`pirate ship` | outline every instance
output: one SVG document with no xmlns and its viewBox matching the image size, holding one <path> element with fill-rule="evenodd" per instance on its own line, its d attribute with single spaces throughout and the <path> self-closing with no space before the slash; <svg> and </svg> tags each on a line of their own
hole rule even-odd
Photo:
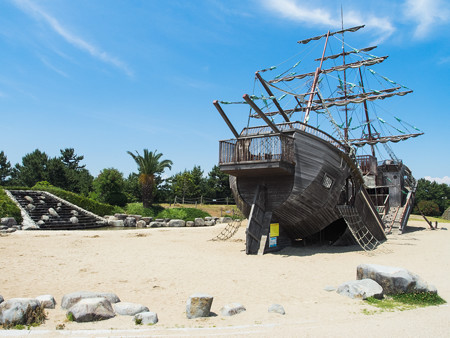
<svg viewBox="0 0 450 338">
<path fill-rule="evenodd" d="M 374 66 L 386 60 L 387 56 L 380 57 L 370 54 L 376 46 L 358 49 L 349 46 L 344 40 L 344 34 L 358 31 L 365 26 L 359 26 L 328 33 L 297 42 L 308 51 L 278 65 L 255 72 L 255 81 L 266 94 L 243 95 L 243 101 L 233 102 L 215 100 L 213 104 L 225 121 L 235 138 L 220 141 L 219 167 L 230 176 L 230 185 L 237 204 L 249 221 L 246 232 L 246 254 L 260 254 L 281 248 L 295 241 L 326 240 L 333 243 L 356 242 L 365 250 L 371 250 L 386 238 L 386 233 L 396 228 L 403 232 L 411 211 L 416 187 L 416 182 L 410 170 L 391 150 L 389 143 L 402 141 L 423 134 L 419 129 L 393 115 L 393 120 L 398 126 L 377 114 L 378 103 L 387 98 L 405 95 L 413 91 L 374 71 Z M 224 104 L 238 104 L 247 108 L 249 112 L 248 124 L 239 134 L 223 109 Z M 321 57 L 315 59 L 315 71 L 296 73 L 315 49 L 308 47 L 320 44 Z M 332 43 L 337 41 L 339 53 L 333 53 Z"/>
</svg>

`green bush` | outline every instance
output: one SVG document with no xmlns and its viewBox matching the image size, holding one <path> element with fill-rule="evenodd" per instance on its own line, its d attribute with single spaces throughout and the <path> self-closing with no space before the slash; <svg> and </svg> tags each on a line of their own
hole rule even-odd
<svg viewBox="0 0 450 338">
<path fill-rule="evenodd" d="M 55 195 L 61 198 L 82 208 L 100 216 L 109 215 L 116 213 L 124 212 L 121 208 L 107 204 L 101 203 L 71 192 L 66 191 L 60 188 L 38 182 L 31 190 L 41 190 L 46 191 Z"/>
<path fill-rule="evenodd" d="M 142 204 L 143 203 L 128 203 L 125 210 L 127 214 L 131 215 L 140 215 L 144 217 L 154 217 L 164 210 L 164 208 L 158 205 L 154 205 L 150 208 L 144 208 Z"/>
<path fill-rule="evenodd" d="M 414 211 L 419 215 L 420 211 L 426 216 L 439 216 L 441 215 L 438 204 L 433 201 L 423 200 L 418 203 L 418 205 Z"/>
<path fill-rule="evenodd" d="M 199 218 L 210 217 L 210 214 L 199 209 L 191 208 L 172 208 L 170 209 L 166 209 L 157 214 L 157 218 L 181 219 L 185 221 L 194 221 L 195 218 Z"/>
<path fill-rule="evenodd" d="M 5 192 L 1 186 L 0 189 L 0 218 L 5 217 L 14 217 L 17 223 L 20 224 L 22 221 L 21 211 L 20 210 L 17 206 L 8 196 Z"/>
</svg>

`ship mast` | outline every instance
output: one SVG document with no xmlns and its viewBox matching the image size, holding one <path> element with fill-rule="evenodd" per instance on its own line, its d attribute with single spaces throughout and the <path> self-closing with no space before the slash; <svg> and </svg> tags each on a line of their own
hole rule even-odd
<svg viewBox="0 0 450 338">
<path fill-rule="evenodd" d="M 341 5 L 341 19 L 342 39 L 342 46 L 343 64 L 344 68 L 343 73 L 344 82 L 343 83 L 344 97 L 346 100 L 347 96 L 347 84 L 346 79 L 345 58 L 345 51 L 344 38 L 343 17 L 343 10 Z M 348 107 L 349 106 L 345 105 L 345 123 L 344 136 L 346 142 L 348 139 Z"/>
<path fill-rule="evenodd" d="M 368 112 L 367 101 L 365 100 L 363 101 L 365 113 L 367 125 L 368 127 L 368 135 L 369 141 L 372 140 L 371 126 L 370 123 Z M 361 87 L 364 94 L 365 92 L 364 86 L 363 84 L 363 80 L 361 70 L 359 67 L 359 72 L 361 83 Z M 372 156 L 376 157 L 375 153 L 374 146 L 372 143 L 370 146 L 371 148 Z"/>
</svg>

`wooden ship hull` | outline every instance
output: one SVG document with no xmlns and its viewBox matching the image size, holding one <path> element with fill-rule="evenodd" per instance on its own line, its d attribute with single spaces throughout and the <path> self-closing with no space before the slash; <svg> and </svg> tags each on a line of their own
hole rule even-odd
<svg viewBox="0 0 450 338">
<path fill-rule="evenodd" d="M 357 241 L 362 240 L 359 233 L 361 225 L 370 233 L 374 240 L 381 241 L 385 239 L 383 223 L 364 187 L 363 180 L 354 160 L 347 156 L 344 148 L 339 142 L 320 130 L 304 124 L 297 122 L 276 126 L 283 129 L 283 134 L 276 136 L 272 134 L 249 136 L 235 140 L 221 141 L 220 164 L 221 170 L 231 175 L 230 184 L 238 205 L 249 220 L 247 232 L 247 253 L 252 254 L 266 252 L 279 249 L 295 240 L 304 240 L 320 233 L 332 224 L 327 233 L 334 242 L 347 233 L 349 228 Z M 276 245 L 270 246 L 270 225 L 275 223 L 280 227 Z"/>
</svg>

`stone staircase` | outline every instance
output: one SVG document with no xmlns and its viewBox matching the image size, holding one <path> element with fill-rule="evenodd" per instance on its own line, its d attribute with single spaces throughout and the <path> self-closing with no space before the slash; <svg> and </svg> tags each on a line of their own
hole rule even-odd
<svg viewBox="0 0 450 338">
<path fill-rule="evenodd" d="M 10 193 L 23 212 L 27 214 L 39 229 L 46 230 L 73 230 L 95 228 L 107 226 L 107 222 L 101 217 L 87 211 L 56 196 L 44 191 L 22 190 L 9 190 Z"/>
</svg>

